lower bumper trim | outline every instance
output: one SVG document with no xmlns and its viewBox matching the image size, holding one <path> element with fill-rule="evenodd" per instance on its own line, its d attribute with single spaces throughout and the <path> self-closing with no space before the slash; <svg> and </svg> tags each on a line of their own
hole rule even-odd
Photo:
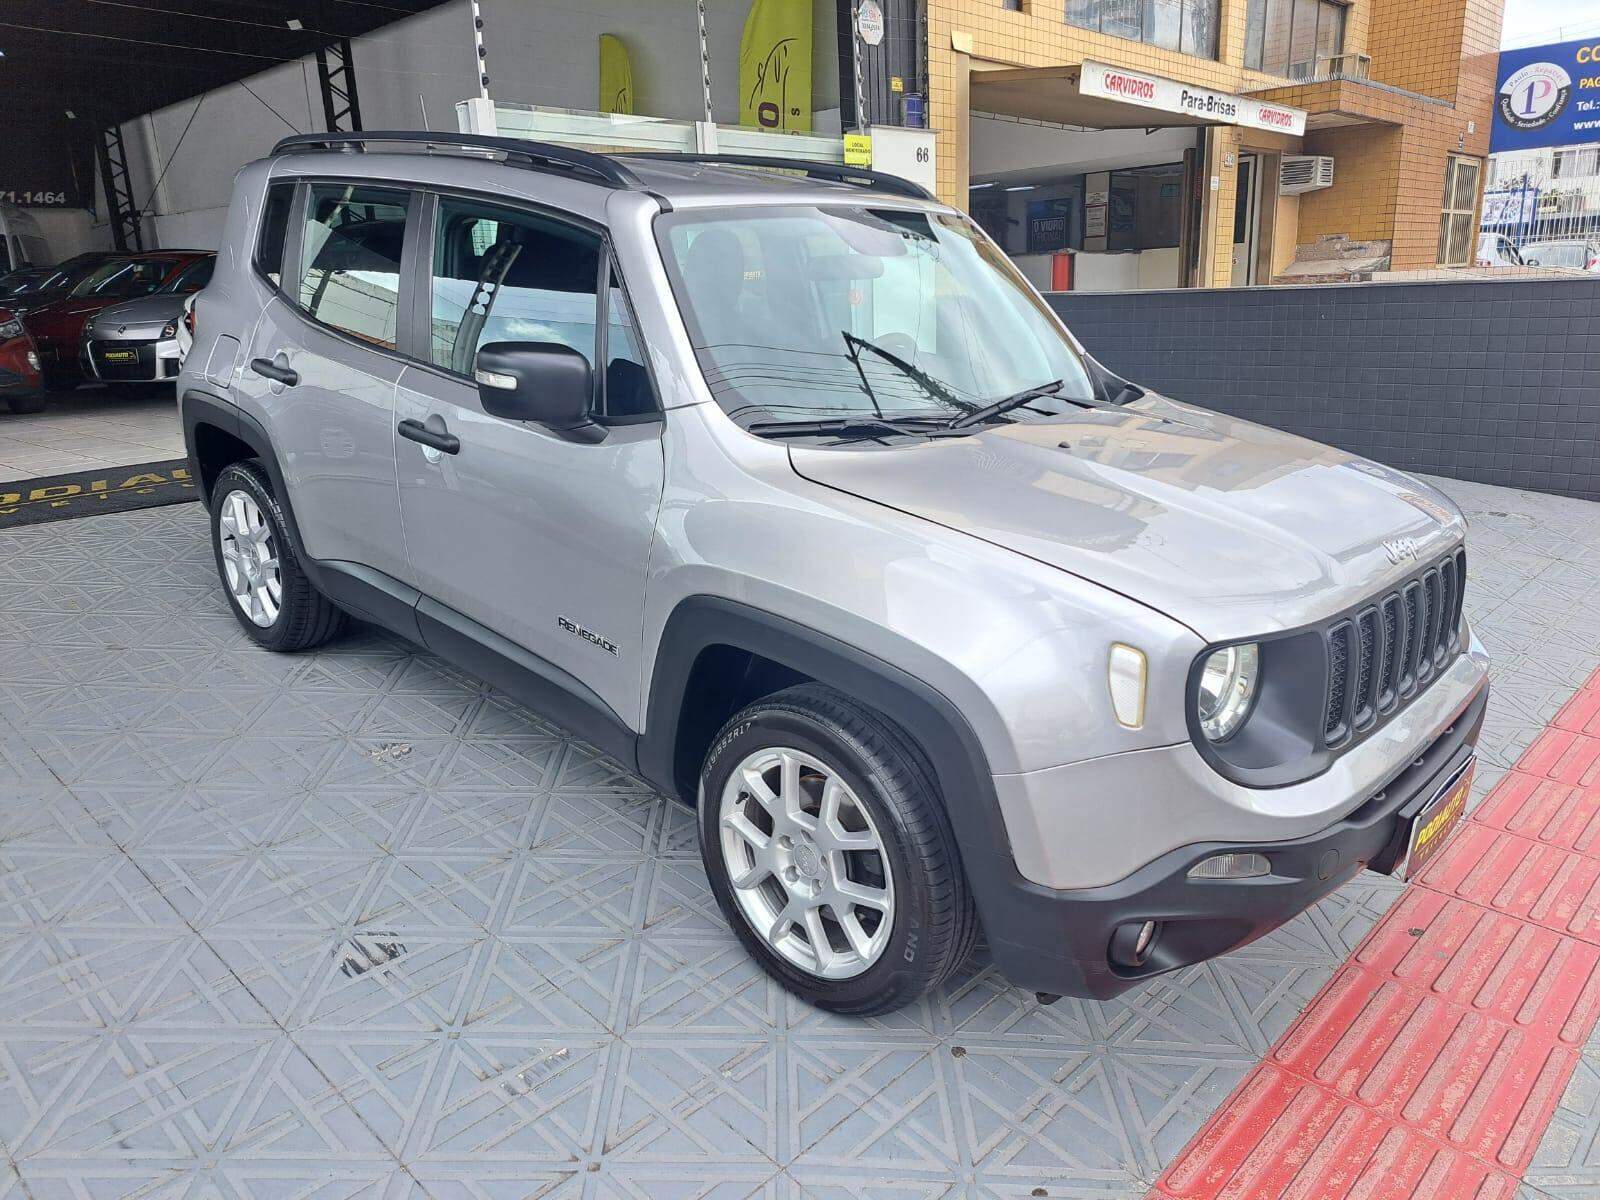
<svg viewBox="0 0 1600 1200">
<path fill-rule="evenodd" d="M 1487 707 L 1488 689 L 1486 682 L 1451 726 L 1379 792 L 1339 822 L 1315 834 L 1287 842 L 1194 844 L 1165 854 L 1114 885 L 1060 892 L 1021 881 L 1004 923 L 987 931 L 997 965 L 1017 985 L 1038 992 L 1110 999 L 1145 979 L 1227 953 L 1271 932 L 1366 869 L 1388 873 L 1404 852 L 1407 820 L 1472 758 Z M 1208 858 L 1224 853 L 1264 855 L 1271 863 L 1270 874 L 1237 879 L 1192 879 L 1188 870 Z M 1152 920 L 1159 929 L 1136 967 L 1113 963 L 1112 942 L 1125 927 L 1137 928 Z"/>
</svg>

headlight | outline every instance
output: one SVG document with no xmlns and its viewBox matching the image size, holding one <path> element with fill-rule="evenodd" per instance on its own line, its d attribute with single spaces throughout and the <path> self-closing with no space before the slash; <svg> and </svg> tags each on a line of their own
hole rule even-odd
<svg viewBox="0 0 1600 1200">
<path fill-rule="evenodd" d="M 165 340 L 170 339 L 176 336 L 177 324 L 173 321 L 166 324 L 162 329 L 160 335 L 160 340 Z"/>
<path fill-rule="evenodd" d="M 1206 659 L 1200 675 L 1195 703 L 1201 729 L 1209 741 L 1216 743 L 1225 741 L 1241 727 L 1252 709 L 1259 685 L 1259 652 L 1257 644 L 1240 644 L 1216 651 Z"/>
<path fill-rule="evenodd" d="M 7 340 L 21 336 L 23 329 L 21 321 L 15 318 L 0 321 L 0 340 Z"/>
</svg>

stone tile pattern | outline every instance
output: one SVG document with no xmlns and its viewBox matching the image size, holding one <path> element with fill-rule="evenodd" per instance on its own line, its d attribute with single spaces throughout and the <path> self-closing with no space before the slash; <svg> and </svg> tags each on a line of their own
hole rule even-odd
<svg viewBox="0 0 1600 1200">
<path fill-rule="evenodd" d="M 0 537 L 0 1197 L 150 1195 L 783 1197 L 1140 1196 L 1279 1037 L 1400 892 L 1393 880 L 1364 877 L 1258 944 L 1100 1004 L 1069 999 L 1045 1008 L 995 975 L 981 953 L 949 987 L 901 1013 L 871 1021 L 833 1019 L 793 1000 L 762 976 L 726 930 L 704 883 L 689 814 L 580 742 L 441 661 L 365 628 L 314 654 L 275 657 L 250 645 L 225 607 L 196 505 L 16 529 Z M 1449 483 L 1474 518 L 1470 615 L 1496 655 L 1497 690 L 1485 736 L 1482 784 L 1494 783 L 1600 660 L 1600 631 L 1587 619 L 1600 586 L 1600 506 Z M 1557 1124 L 1580 1142 L 1600 1073 L 1580 1071 Z"/>
</svg>

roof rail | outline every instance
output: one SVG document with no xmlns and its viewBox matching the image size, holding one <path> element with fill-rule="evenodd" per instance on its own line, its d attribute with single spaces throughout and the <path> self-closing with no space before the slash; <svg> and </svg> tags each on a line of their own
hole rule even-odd
<svg viewBox="0 0 1600 1200">
<path fill-rule="evenodd" d="M 437 133 L 416 131 L 365 131 L 299 134 L 281 139 L 273 149 L 273 155 L 319 150 L 364 151 L 398 145 L 462 151 L 493 151 L 504 155 L 506 163 L 536 170 L 590 177 L 606 186 L 631 190 L 644 187 L 635 175 L 611 157 L 582 150 L 524 139 L 468 134 Z"/>
<path fill-rule="evenodd" d="M 901 177 L 858 167 L 805 160 L 758 155 L 687 153 L 657 151 L 621 152 L 615 158 L 694 163 L 771 169 L 801 173 L 809 177 L 858 186 L 864 186 L 918 199 L 936 200 L 935 196 L 919 185 Z"/>
</svg>

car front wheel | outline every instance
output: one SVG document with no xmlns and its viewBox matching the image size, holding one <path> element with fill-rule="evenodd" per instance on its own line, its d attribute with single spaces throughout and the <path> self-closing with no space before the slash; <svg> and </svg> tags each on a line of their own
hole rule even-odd
<svg viewBox="0 0 1600 1200">
<path fill-rule="evenodd" d="M 899 1008 L 941 983 L 967 958 L 978 927 L 954 838 L 929 766 L 905 733 L 879 713 L 830 688 L 807 683 L 761 699 L 731 718 L 714 743 L 701 778 L 700 843 L 710 882 L 723 913 L 748 950 L 787 988 L 820 1008 L 867 1016 Z"/>
</svg>

